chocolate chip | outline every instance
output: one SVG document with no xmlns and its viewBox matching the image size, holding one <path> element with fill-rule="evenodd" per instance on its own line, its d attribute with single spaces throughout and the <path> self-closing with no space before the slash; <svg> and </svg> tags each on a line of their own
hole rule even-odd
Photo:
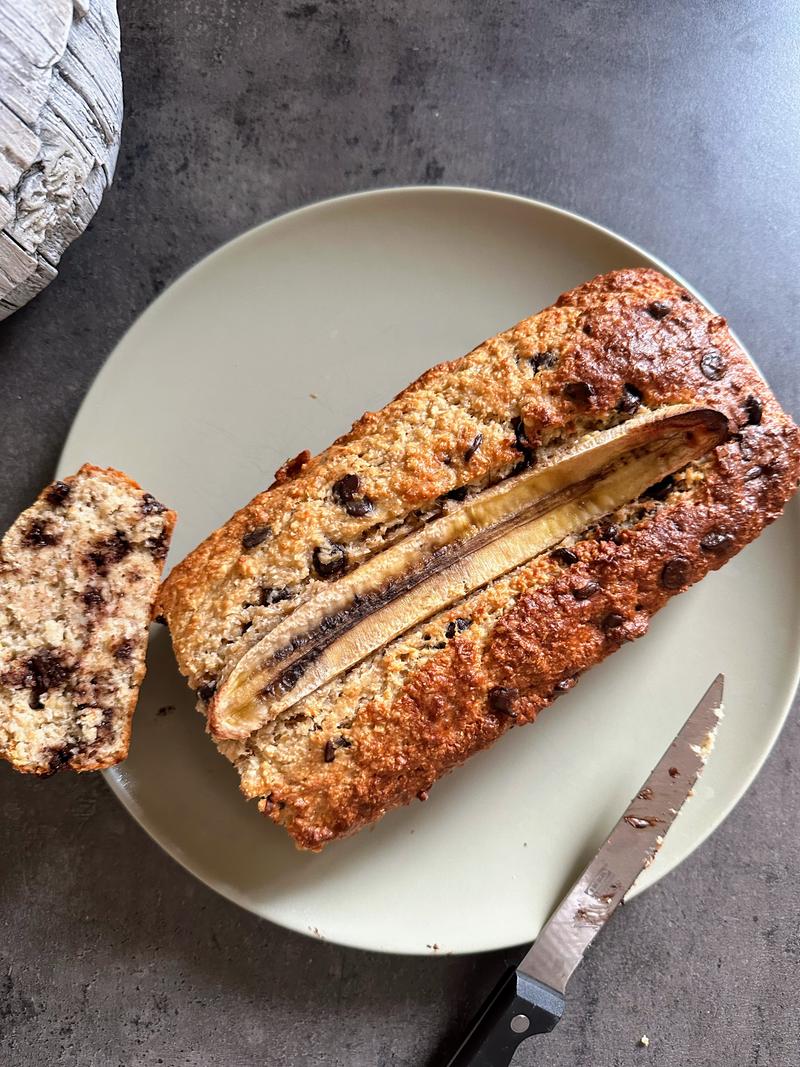
<svg viewBox="0 0 800 1067">
<path fill-rule="evenodd" d="M 464 453 L 464 462 L 469 463 L 479 448 L 480 448 L 483 441 L 483 434 L 479 432 L 476 434 L 471 443 Z"/>
<path fill-rule="evenodd" d="M 762 422 L 763 408 L 761 403 L 754 395 L 748 395 L 744 404 L 744 411 L 747 417 L 746 425 L 758 425 Z"/>
<path fill-rule="evenodd" d="M 166 558 L 169 549 L 168 540 L 168 533 L 165 527 L 158 536 L 146 538 L 145 546 L 150 552 L 155 560 L 162 560 Z"/>
<path fill-rule="evenodd" d="M 206 702 L 210 701 L 216 691 L 217 683 L 216 679 L 213 679 L 197 688 L 197 695 L 204 701 Z"/>
<path fill-rule="evenodd" d="M 515 447 L 525 455 L 526 465 L 531 465 L 535 459 L 535 450 L 528 439 L 523 419 L 520 417 L 516 417 L 511 420 L 511 424 L 515 435 Z"/>
<path fill-rule="evenodd" d="M 88 586 L 84 591 L 81 598 L 87 608 L 92 609 L 99 607 L 104 603 L 104 599 L 100 590 L 92 586 Z"/>
<path fill-rule="evenodd" d="M 87 554 L 87 562 L 101 574 L 107 573 L 108 567 L 121 561 L 131 552 L 132 547 L 124 532 L 117 530 L 115 534 L 105 539 L 96 542 L 92 550 Z M 150 537 L 145 543 L 149 548 L 149 542 L 157 540 Z"/>
<path fill-rule="evenodd" d="M 54 506 L 61 506 L 71 493 L 71 486 L 63 481 L 55 481 L 49 488 L 44 496 L 47 502 Z"/>
<path fill-rule="evenodd" d="M 706 378 L 713 381 L 721 379 L 725 372 L 725 360 L 721 353 L 716 349 L 710 349 L 701 357 L 700 366 L 701 371 Z"/>
<path fill-rule="evenodd" d="M 325 546 L 318 546 L 314 548 L 312 556 L 313 565 L 318 575 L 323 578 L 328 578 L 338 576 L 346 569 L 348 560 L 346 552 L 343 546 L 337 543 L 330 543 Z"/>
<path fill-rule="evenodd" d="M 163 513 L 167 508 L 149 493 L 144 493 L 141 504 L 141 510 L 144 515 L 157 514 Z"/>
<path fill-rule="evenodd" d="M 677 590 L 688 584 L 691 574 L 691 561 L 685 557 L 681 556 L 676 556 L 665 564 L 662 570 L 661 577 L 661 582 L 664 587 L 671 590 Z"/>
<path fill-rule="evenodd" d="M 578 562 L 579 558 L 575 552 L 565 547 L 560 547 L 553 550 L 550 554 L 551 559 L 566 566 L 570 566 Z"/>
<path fill-rule="evenodd" d="M 336 750 L 334 743 L 331 739 L 328 739 L 325 744 L 324 749 L 324 762 L 329 763 L 333 762 L 335 758 Z"/>
<path fill-rule="evenodd" d="M 558 353 L 552 349 L 548 349 L 531 357 L 530 362 L 534 372 L 537 373 L 541 370 L 550 369 L 555 365 L 558 359 Z"/>
<path fill-rule="evenodd" d="M 720 532 L 716 531 L 712 531 L 701 539 L 700 546 L 703 551 L 716 554 L 725 552 L 734 544 L 735 538 L 733 534 Z"/>
<path fill-rule="evenodd" d="M 114 651 L 114 658 L 122 661 L 130 659 L 133 651 L 133 643 L 129 640 L 123 640 Z"/>
<path fill-rule="evenodd" d="M 371 513 L 375 509 L 372 502 L 366 495 L 360 498 L 356 496 L 360 488 L 360 478 L 355 474 L 351 473 L 343 476 L 332 486 L 332 493 L 335 501 L 352 517 L 362 518 Z"/>
<path fill-rule="evenodd" d="M 261 606 L 269 606 L 292 598 L 292 593 L 286 588 L 262 587 L 260 594 L 260 602 Z"/>
<path fill-rule="evenodd" d="M 642 398 L 642 393 L 633 385 L 626 383 L 623 388 L 622 396 L 616 407 L 617 412 L 631 415 L 636 413 L 641 404 Z"/>
<path fill-rule="evenodd" d="M 579 601 L 583 601 L 588 599 L 595 595 L 600 590 L 600 586 L 597 581 L 590 579 L 583 585 L 572 590 L 572 594 L 575 599 Z"/>
<path fill-rule="evenodd" d="M 680 772 L 677 767 L 672 766 L 674 767 L 670 767 L 668 772 L 671 778 L 675 778 L 680 776 Z"/>
<path fill-rule="evenodd" d="M 21 683 L 32 691 L 29 702 L 31 708 L 40 710 L 43 706 L 41 700 L 42 696 L 49 691 L 62 685 L 69 678 L 71 671 L 57 652 L 45 649 L 31 656 L 26 662 Z"/>
<path fill-rule="evenodd" d="M 429 794 L 428 790 L 424 789 L 420 789 L 416 795 L 418 800 L 422 802 L 427 801 Z"/>
<path fill-rule="evenodd" d="M 34 548 L 40 548 L 54 545 L 58 542 L 59 536 L 48 530 L 46 523 L 39 520 L 33 520 L 26 531 L 23 535 L 22 540 L 25 545 Z"/>
<path fill-rule="evenodd" d="M 51 754 L 47 771 L 42 777 L 48 777 L 53 775 L 67 765 L 75 754 L 73 746 L 66 745 L 58 749 L 53 750 Z"/>
<path fill-rule="evenodd" d="M 113 536 L 107 539 L 105 543 L 110 558 L 112 562 L 119 562 L 127 556 L 132 551 L 132 547 L 126 535 L 121 531 L 117 530 Z M 163 531 L 161 537 L 164 537 Z"/>
<path fill-rule="evenodd" d="M 607 632 L 616 629 L 624 624 L 625 620 L 624 616 L 617 612 L 610 612 L 602 621 L 601 626 L 603 630 Z"/>
<path fill-rule="evenodd" d="M 582 327 L 583 333 L 590 337 L 594 335 L 594 325 L 590 322 L 585 322 Z"/>
<path fill-rule="evenodd" d="M 434 643 L 431 647 L 432 649 L 439 650 L 445 649 L 447 646 L 445 641 Z"/>
<path fill-rule="evenodd" d="M 651 317 L 657 320 L 660 320 L 670 313 L 672 309 L 671 303 L 664 301 L 654 301 L 648 305 L 647 310 Z"/>
<path fill-rule="evenodd" d="M 355 499 L 347 502 L 344 506 L 346 513 L 352 517 L 361 518 L 371 514 L 374 510 L 374 506 L 371 500 L 366 496 L 360 499 Z"/>
<path fill-rule="evenodd" d="M 672 475 L 667 476 L 649 487 L 642 495 L 643 497 L 661 501 L 667 497 L 674 487 L 674 479 Z"/>
<path fill-rule="evenodd" d="M 763 466 L 755 465 L 747 470 L 744 475 L 744 481 L 750 481 L 762 476 L 764 472 Z"/>
<path fill-rule="evenodd" d="M 491 688 L 488 693 L 488 703 L 491 710 L 500 714 L 515 717 L 513 709 L 513 704 L 519 694 L 517 689 L 512 687 L 497 686 Z"/>
<path fill-rule="evenodd" d="M 596 395 L 596 391 L 593 385 L 581 381 L 567 382 L 563 388 L 563 393 L 566 398 L 574 403 L 582 405 L 588 405 Z"/>
<path fill-rule="evenodd" d="M 335 482 L 332 488 L 332 491 L 335 501 L 342 506 L 355 497 L 359 490 L 360 486 L 360 477 L 354 473 L 350 473 L 345 475 Z"/>
<path fill-rule="evenodd" d="M 528 446 L 528 442 L 525 431 L 524 422 L 521 417 L 515 417 L 510 421 L 515 435 L 515 445 L 521 452 Z"/>
<path fill-rule="evenodd" d="M 251 549 L 260 545 L 272 535 L 272 527 L 267 524 L 257 527 L 243 535 L 241 543 L 244 549 Z"/>
<path fill-rule="evenodd" d="M 467 496 L 469 491 L 469 486 L 463 486 L 454 489 L 444 494 L 444 498 L 462 502 Z"/>
<path fill-rule="evenodd" d="M 679 295 L 680 299 L 685 302 L 692 302 L 693 298 L 691 294 L 685 290 L 682 290 Z"/>
<path fill-rule="evenodd" d="M 445 632 L 445 636 L 449 639 L 455 637 L 457 633 L 461 633 L 472 625 L 472 620 L 461 617 L 458 617 L 447 625 Z"/>
<path fill-rule="evenodd" d="M 610 541 L 616 544 L 620 544 L 621 540 L 621 531 L 618 525 L 609 522 L 601 525 L 597 531 L 597 536 L 600 541 Z"/>
</svg>

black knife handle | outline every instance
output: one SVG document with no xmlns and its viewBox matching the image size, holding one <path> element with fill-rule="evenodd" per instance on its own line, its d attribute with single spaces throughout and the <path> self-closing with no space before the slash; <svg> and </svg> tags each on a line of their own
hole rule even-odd
<svg viewBox="0 0 800 1067">
<path fill-rule="evenodd" d="M 504 975 L 472 1021 L 466 1038 L 446 1067 L 508 1067 L 520 1043 L 532 1035 L 550 1032 L 560 1019 L 564 1009 L 564 996 L 541 983 L 519 975 L 512 968 Z"/>
</svg>

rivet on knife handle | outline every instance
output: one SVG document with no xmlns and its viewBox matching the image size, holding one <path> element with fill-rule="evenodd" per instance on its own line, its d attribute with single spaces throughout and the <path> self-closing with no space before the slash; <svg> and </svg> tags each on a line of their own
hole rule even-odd
<svg viewBox="0 0 800 1067">
<path fill-rule="evenodd" d="M 550 1032 L 561 1018 L 565 1003 L 563 995 L 536 981 L 519 974 L 511 968 L 503 977 L 473 1020 L 466 1038 L 456 1054 L 449 1062 L 448 1067 L 508 1067 L 519 1044 L 530 1036 Z"/>
</svg>

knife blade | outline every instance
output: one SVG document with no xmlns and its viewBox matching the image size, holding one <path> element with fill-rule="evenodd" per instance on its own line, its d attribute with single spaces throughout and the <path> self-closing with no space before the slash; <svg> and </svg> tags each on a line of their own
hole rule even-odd
<svg viewBox="0 0 800 1067">
<path fill-rule="evenodd" d="M 506 972 L 474 1019 L 463 1042 L 446 1067 L 508 1067 L 519 1044 L 530 1036 L 551 1031 L 564 1013 L 566 984 L 590 945 L 644 869 L 652 863 L 671 825 L 691 793 L 708 757 L 722 710 L 724 676 L 716 677 L 595 856 L 542 929 L 540 935 L 517 968 Z"/>
</svg>

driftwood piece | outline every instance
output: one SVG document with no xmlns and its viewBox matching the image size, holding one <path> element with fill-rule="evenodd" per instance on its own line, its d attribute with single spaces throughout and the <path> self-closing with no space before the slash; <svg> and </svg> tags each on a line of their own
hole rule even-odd
<svg viewBox="0 0 800 1067">
<path fill-rule="evenodd" d="M 115 0 L 0 0 L 0 319 L 5 318 L 46 286 L 57 275 L 57 265 L 66 247 L 86 228 L 114 174 L 122 119 L 122 91 L 119 61 L 119 28 Z"/>
</svg>

